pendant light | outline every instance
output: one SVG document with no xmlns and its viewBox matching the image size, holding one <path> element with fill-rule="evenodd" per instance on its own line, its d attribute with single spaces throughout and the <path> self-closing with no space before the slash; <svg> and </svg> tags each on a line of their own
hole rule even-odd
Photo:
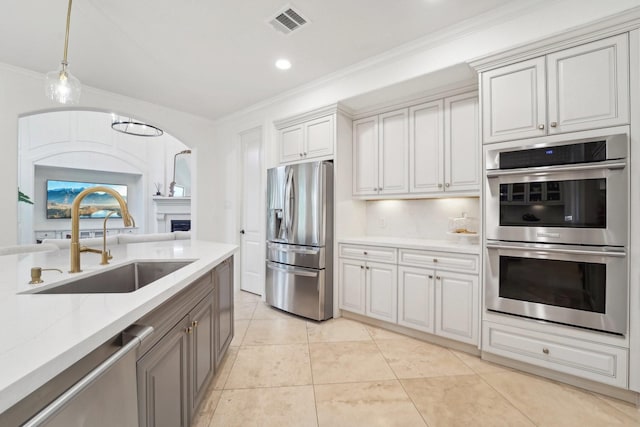
<svg viewBox="0 0 640 427">
<path fill-rule="evenodd" d="M 75 104 L 79 102 L 81 87 L 80 81 L 68 71 L 68 66 L 67 57 L 69 34 L 72 0 L 69 0 L 67 18 L 63 60 L 61 62 L 61 69 L 47 73 L 45 84 L 45 88 L 47 97 L 52 100 L 62 104 Z"/>
</svg>

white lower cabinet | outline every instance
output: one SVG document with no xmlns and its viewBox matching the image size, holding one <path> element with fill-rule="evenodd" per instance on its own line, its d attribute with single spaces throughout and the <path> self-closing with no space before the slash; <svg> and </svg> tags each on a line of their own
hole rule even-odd
<svg viewBox="0 0 640 427">
<path fill-rule="evenodd" d="M 626 388 L 628 384 L 628 349 L 579 339 L 562 335 L 557 335 L 486 321 L 483 324 L 483 351 L 511 359 L 520 361 L 618 387 Z"/>
<path fill-rule="evenodd" d="M 479 302 L 479 288 L 477 272 L 478 255 L 365 246 L 348 244 L 341 244 L 339 250 L 341 257 L 339 263 L 340 308 L 349 311 L 417 330 L 474 345 L 478 344 Z M 390 263 L 368 261 L 368 256 L 380 258 L 382 253 Z M 399 252 L 400 265 L 395 264 L 397 258 L 395 250 Z M 439 268 L 424 268 L 425 265 L 437 265 Z"/>
</svg>

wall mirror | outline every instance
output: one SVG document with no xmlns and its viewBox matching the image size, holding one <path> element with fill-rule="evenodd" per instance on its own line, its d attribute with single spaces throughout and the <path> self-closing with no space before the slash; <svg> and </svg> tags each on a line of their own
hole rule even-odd
<svg viewBox="0 0 640 427">
<path fill-rule="evenodd" d="M 174 155 L 174 168 L 173 181 L 170 186 L 170 196 L 179 197 L 191 197 L 191 150 L 184 150 Z"/>
</svg>

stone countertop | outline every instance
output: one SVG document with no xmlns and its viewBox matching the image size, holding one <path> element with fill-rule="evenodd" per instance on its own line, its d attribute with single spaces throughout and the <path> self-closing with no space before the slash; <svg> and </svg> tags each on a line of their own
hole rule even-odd
<svg viewBox="0 0 640 427">
<path fill-rule="evenodd" d="M 461 243 L 454 240 L 436 240 L 409 238 L 377 236 L 351 236 L 337 239 L 338 243 L 351 244 L 355 244 L 390 247 L 412 249 L 441 251 L 445 252 L 469 254 L 480 254 L 480 245 L 476 243 Z"/>
<path fill-rule="evenodd" d="M 105 342 L 188 286 L 192 282 L 237 251 L 237 245 L 191 240 L 180 240 L 117 245 L 111 248 L 113 259 L 110 265 L 100 266 L 100 254 L 81 253 L 82 273 L 69 274 L 69 250 L 0 256 L 0 321 L 2 325 L 0 344 L 0 414 Z M 195 260 L 191 264 L 134 292 L 117 294 L 29 294 L 36 288 L 51 287 L 96 271 L 110 269 L 135 260 Z M 43 285 L 29 285 L 30 269 L 35 266 L 46 268 L 58 268 L 65 272 L 47 271 L 42 272 Z"/>
</svg>

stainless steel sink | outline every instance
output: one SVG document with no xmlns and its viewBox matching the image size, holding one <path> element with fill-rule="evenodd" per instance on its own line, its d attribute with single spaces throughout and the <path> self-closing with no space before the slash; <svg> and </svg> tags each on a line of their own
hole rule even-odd
<svg viewBox="0 0 640 427">
<path fill-rule="evenodd" d="M 189 264 L 193 261 L 140 261 L 130 263 L 113 269 L 77 279 L 61 285 L 35 292 L 35 293 L 46 294 L 107 293 L 126 293 L 135 291 Z"/>
</svg>

